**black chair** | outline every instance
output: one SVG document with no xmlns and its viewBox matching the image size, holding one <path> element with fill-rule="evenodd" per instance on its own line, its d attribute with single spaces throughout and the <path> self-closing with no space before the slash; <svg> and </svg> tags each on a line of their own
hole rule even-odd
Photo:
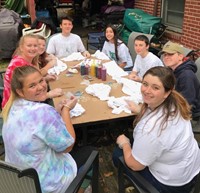
<svg viewBox="0 0 200 193">
<path fill-rule="evenodd" d="M 126 165 L 123 157 L 121 157 L 119 158 L 118 175 L 118 181 L 119 193 L 125 193 L 125 188 L 126 188 L 125 184 L 126 180 L 128 182 L 128 186 L 132 186 L 140 193 L 159 193 L 159 191 L 151 184 L 139 174 L 139 173 L 132 170 Z M 190 193 L 199 193 L 200 191 L 200 174 L 199 172 L 196 183 L 194 187 Z M 128 171 L 130 175 L 128 175 L 124 172 L 127 171 Z"/>
<path fill-rule="evenodd" d="M 32 168 L 22 168 L 3 161 L 0 161 L 0 192 L 7 193 L 42 193 L 39 180 L 38 175 L 36 170 Z M 84 179 L 87 178 L 87 174 L 90 169 L 92 169 L 92 180 L 91 178 L 92 192 L 94 193 L 98 193 L 98 168 L 99 162 L 98 155 L 99 155 L 98 151 L 93 151 L 84 165 L 82 169 L 77 175 L 65 192 L 68 193 L 77 193 Z"/>
<path fill-rule="evenodd" d="M 89 49 L 96 50 L 100 50 L 101 52 L 104 43 L 105 41 L 105 37 L 104 32 L 92 32 L 88 33 L 87 49 L 87 50 Z"/>
</svg>

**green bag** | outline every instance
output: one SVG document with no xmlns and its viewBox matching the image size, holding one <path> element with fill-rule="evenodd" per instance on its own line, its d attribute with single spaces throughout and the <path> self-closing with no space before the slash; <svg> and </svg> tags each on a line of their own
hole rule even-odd
<svg viewBox="0 0 200 193">
<path fill-rule="evenodd" d="M 126 9 L 123 20 L 124 25 L 131 31 L 134 31 L 149 34 L 155 34 L 159 28 L 161 24 L 161 18 L 159 17 L 153 16 L 147 13 L 140 9 Z"/>
</svg>

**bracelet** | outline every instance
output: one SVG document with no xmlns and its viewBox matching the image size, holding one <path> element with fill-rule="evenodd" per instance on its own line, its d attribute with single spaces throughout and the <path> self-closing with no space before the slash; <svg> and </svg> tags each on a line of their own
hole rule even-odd
<svg viewBox="0 0 200 193">
<path fill-rule="evenodd" d="M 131 147 L 130 141 L 125 141 L 127 142 L 124 142 L 120 144 L 119 143 L 119 148 L 122 149 L 123 149 L 123 145 L 125 144 L 129 144 Z"/>
<path fill-rule="evenodd" d="M 68 108 L 70 111 L 71 109 L 71 107 L 69 105 L 65 104 L 64 106 Z"/>
</svg>

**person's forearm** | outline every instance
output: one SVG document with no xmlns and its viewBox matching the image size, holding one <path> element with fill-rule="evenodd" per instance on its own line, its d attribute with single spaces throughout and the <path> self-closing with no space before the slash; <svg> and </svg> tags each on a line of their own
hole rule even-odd
<svg viewBox="0 0 200 193">
<path fill-rule="evenodd" d="M 127 143 L 123 145 L 123 151 L 125 163 L 126 163 L 128 167 L 135 171 L 139 171 L 145 168 L 146 167 L 142 165 L 136 160 L 135 159 L 132 155 L 132 151 L 131 147 L 129 143 Z"/>
<path fill-rule="evenodd" d="M 64 123 L 65 121 L 66 127 L 71 136 L 75 139 L 76 137 L 73 125 L 72 124 L 70 116 L 70 109 L 63 109 L 61 112 L 61 116 L 62 116 Z M 63 107 L 66 108 L 68 107 Z"/>
</svg>

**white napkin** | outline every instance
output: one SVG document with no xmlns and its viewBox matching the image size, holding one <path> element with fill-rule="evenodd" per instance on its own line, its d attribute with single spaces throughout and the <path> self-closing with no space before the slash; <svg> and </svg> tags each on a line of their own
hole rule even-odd
<svg viewBox="0 0 200 193">
<path fill-rule="evenodd" d="M 126 94 L 132 96 L 136 102 L 140 103 L 140 102 L 142 103 L 143 101 L 141 91 L 141 83 L 125 78 L 121 78 L 116 82 L 123 84 L 122 91 Z"/>
<path fill-rule="evenodd" d="M 62 72 L 67 69 L 67 64 L 66 64 L 57 58 L 56 59 L 56 65 L 48 70 L 48 74 L 54 74 L 58 75 Z"/>
<path fill-rule="evenodd" d="M 132 101 L 137 104 L 138 104 L 138 103 L 137 99 L 136 101 L 134 97 L 130 96 L 124 96 L 117 98 L 113 96 L 108 98 L 110 99 L 107 102 L 108 106 L 112 108 L 113 108 L 112 113 L 115 114 L 120 114 L 123 110 L 126 113 L 131 114 L 131 110 L 130 110 L 126 101 L 126 100 L 131 101 Z"/>
<path fill-rule="evenodd" d="M 85 111 L 85 110 L 82 106 L 81 104 L 77 103 L 73 109 L 71 110 L 70 111 L 70 115 L 71 119 L 72 117 L 76 117 L 82 115 Z"/>
<path fill-rule="evenodd" d="M 104 53 L 99 50 L 98 50 L 93 54 L 92 55 L 92 56 L 98 58 L 96 59 L 106 60 L 110 60 L 110 58 Z"/>
<path fill-rule="evenodd" d="M 64 61 L 68 61 L 81 60 L 82 60 L 86 58 L 79 52 L 75 52 L 70 55 L 64 58 L 61 59 Z"/>
<path fill-rule="evenodd" d="M 107 70 L 107 74 L 108 74 L 113 77 L 111 78 L 115 80 L 117 77 L 126 76 L 129 74 L 123 70 L 123 69 L 119 67 L 115 61 L 111 61 L 109 62 L 103 63 L 103 65 L 106 69 Z"/>
<path fill-rule="evenodd" d="M 97 97 L 101 100 L 104 101 L 104 100 L 108 100 L 111 89 L 112 88 L 108 85 L 101 83 L 95 83 L 97 84 L 92 84 L 88 86 L 85 90 L 87 93 Z"/>
</svg>

